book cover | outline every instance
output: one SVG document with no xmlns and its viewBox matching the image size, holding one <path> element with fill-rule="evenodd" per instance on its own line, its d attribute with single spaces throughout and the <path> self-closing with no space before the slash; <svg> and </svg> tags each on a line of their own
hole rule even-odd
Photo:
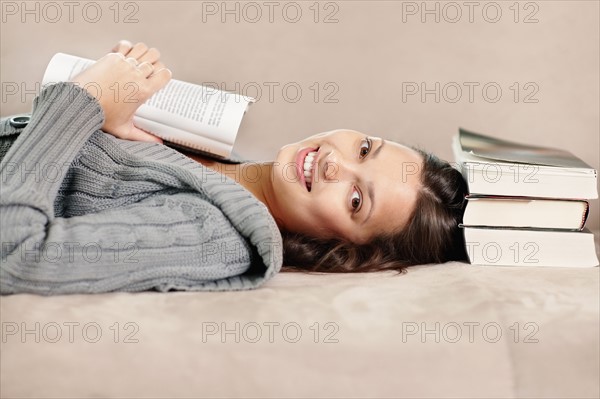
<svg viewBox="0 0 600 399">
<path fill-rule="evenodd" d="M 492 160 L 508 162 L 571 168 L 594 169 L 592 167 L 571 153 L 567 151 L 559 149 L 518 143 L 475 133 L 459 127 L 459 139 L 462 150 L 475 156 Z"/>
<path fill-rule="evenodd" d="M 575 156 L 565 151 L 549 148 L 515 143 L 459 129 L 459 133 L 453 137 L 452 149 L 457 166 L 468 183 L 470 194 L 575 199 L 598 199 L 597 182 L 597 171 Z"/>
</svg>

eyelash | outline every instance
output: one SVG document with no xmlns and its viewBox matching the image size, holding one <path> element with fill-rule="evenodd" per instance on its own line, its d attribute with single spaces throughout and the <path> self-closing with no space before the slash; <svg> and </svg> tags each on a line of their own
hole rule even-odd
<svg viewBox="0 0 600 399">
<path fill-rule="evenodd" d="M 353 209 L 353 214 L 355 214 L 359 212 L 362 206 L 362 194 L 359 190 L 355 189 L 354 189 L 352 193 L 351 200 L 351 206 Z M 368 137 L 363 140 L 365 141 L 367 145 L 366 152 L 363 156 L 362 152 L 363 146 L 364 143 L 361 143 L 361 145 L 359 153 L 359 158 L 363 159 L 365 157 L 370 153 L 372 146 L 372 140 Z M 359 202 L 356 208 L 353 206 L 354 200 L 355 198 L 359 200 Z M 358 193 L 358 197 L 355 197 L 354 193 Z"/>
<path fill-rule="evenodd" d="M 355 214 L 359 212 L 361 207 L 362 207 L 362 195 L 358 190 L 354 189 L 351 198 L 351 207 L 353 208 L 352 213 Z M 353 203 L 356 198 L 357 200 L 358 198 L 359 202 L 356 209 L 353 205 Z M 355 197 L 355 194 L 358 194 L 358 197 Z"/>
<path fill-rule="evenodd" d="M 370 153 L 372 146 L 372 140 L 368 137 L 363 140 L 367 143 L 367 153 L 363 155 L 359 153 L 361 158 L 363 158 Z M 362 150 L 363 147 L 362 146 L 363 143 L 361 143 L 361 145 L 360 149 Z"/>
</svg>

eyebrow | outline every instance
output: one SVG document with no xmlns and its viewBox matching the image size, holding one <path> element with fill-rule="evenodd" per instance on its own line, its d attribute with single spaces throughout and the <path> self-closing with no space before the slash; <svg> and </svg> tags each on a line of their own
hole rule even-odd
<svg viewBox="0 0 600 399">
<path fill-rule="evenodd" d="M 382 137 L 380 146 L 374 151 L 371 158 L 376 158 L 379 153 L 386 143 L 386 142 Z"/>
<path fill-rule="evenodd" d="M 369 219 L 372 213 L 375 206 L 374 193 L 374 188 L 373 184 L 370 180 L 367 184 L 368 189 L 368 193 L 370 201 L 370 207 L 369 211 L 367 215 L 361 224 L 362 225 L 364 225 Z M 380 146 L 374 151 L 371 157 L 373 159 L 375 159 L 385 144 L 385 141 L 382 137 Z"/>
</svg>

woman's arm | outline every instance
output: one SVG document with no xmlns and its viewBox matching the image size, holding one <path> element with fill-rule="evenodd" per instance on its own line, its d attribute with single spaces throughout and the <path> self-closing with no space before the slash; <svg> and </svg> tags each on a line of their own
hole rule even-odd
<svg viewBox="0 0 600 399">
<path fill-rule="evenodd" d="M 92 133 L 100 128 L 104 122 L 104 113 L 97 100 L 85 90 L 72 84 L 63 82 L 47 87 L 34 100 L 31 120 L 10 149 L 0 164 L 0 174 L 2 178 L 0 201 L 0 212 L 2 239 L 0 266 L 0 288 L 3 294 L 13 292 L 9 282 L 14 278 L 27 278 L 27 275 L 35 277 L 36 269 L 35 261 L 50 241 L 47 236 L 49 226 L 54 220 L 53 204 L 62 181 L 72 160 Z M 54 174 L 50 179 L 50 170 Z"/>
<path fill-rule="evenodd" d="M 0 204 L 2 208 L 3 234 L 2 241 L 6 242 L 6 234 L 8 230 L 5 226 L 14 209 L 23 206 L 36 209 L 39 214 L 49 219 L 53 218 L 53 204 L 58 190 L 71 162 L 92 133 L 99 129 L 104 124 L 104 113 L 98 102 L 85 90 L 71 83 L 61 82 L 45 88 L 34 100 L 31 120 L 0 163 L 0 173 L 2 177 Z"/>
<path fill-rule="evenodd" d="M 71 83 L 62 82 L 44 89 L 34 101 L 31 119 L 28 125 L 2 161 L 0 172 L 3 180 L 1 204 L 3 208 L 15 204 L 36 207 L 48 219 L 53 219 L 53 203 L 57 192 L 71 162 L 93 132 L 101 127 L 104 131 L 121 138 L 146 141 L 159 141 L 133 125 L 133 117 L 136 110 L 152 95 L 167 84 L 172 73 L 161 64 L 159 69 L 154 72 L 154 66 L 158 61 L 157 57 L 147 60 L 140 55 L 141 64 L 134 66 L 135 58 L 125 58 L 122 52 L 108 53 L 89 68 L 77 75 Z M 38 170 L 55 170 L 56 177 L 40 179 Z"/>
<path fill-rule="evenodd" d="M 137 82 L 140 88 L 137 104 L 122 104 L 101 99 L 73 83 L 59 83 L 45 88 L 34 101 L 31 119 L 0 164 L 2 180 L 0 206 L 2 245 L 0 249 L 0 293 L 5 294 L 23 292 L 45 294 L 97 292 L 120 290 L 134 291 L 152 288 L 187 288 L 213 285 L 207 289 L 219 289 L 213 281 L 243 273 L 250 265 L 249 248 L 239 248 L 231 252 L 232 243 L 239 243 L 234 226 L 228 225 L 220 211 L 209 203 L 198 201 L 198 196 L 186 192 L 157 195 L 129 206 L 68 218 L 55 217 L 53 204 L 69 166 L 90 136 L 102 126 L 116 136 L 138 138 L 139 133 L 131 123 L 131 118 L 138 104 L 163 84 L 144 82 L 145 77 L 125 61 L 122 55 L 110 55 L 94 72 L 77 78 L 79 84 L 94 82 L 104 89 L 116 83 Z M 221 254 L 222 249 L 229 249 L 228 260 L 224 261 Z M 102 72 L 109 65 L 113 81 Z"/>
</svg>

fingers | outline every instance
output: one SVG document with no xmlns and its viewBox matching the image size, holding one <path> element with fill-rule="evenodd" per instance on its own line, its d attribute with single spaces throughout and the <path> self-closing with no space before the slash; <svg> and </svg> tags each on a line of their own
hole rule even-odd
<svg viewBox="0 0 600 399">
<path fill-rule="evenodd" d="M 138 65 L 138 60 L 132 57 L 129 57 L 124 60 L 133 66 L 133 67 L 137 67 Z"/>
<path fill-rule="evenodd" d="M 154 71 L 154 67 L 151 63 L 147 62 L 143 62 L 137 66 L 138 70 L 142 73 L 143 76 L 147 77 L 151 75 Z"/>
<path fill-rule="evenodd" d="M 155 70 L 151 76 L 148 79 L 152 90 L 155 92 L 159 90 L 165 86 L 170 80 L 172 76 L 172 72 L 167 68 L 160 68 L 162 69 Z"/>
<path fill-rule="evenodd" d="M 141 56 L 137 59 L 141 62 L 148 62 L 152 64 L 156 63 L 159 60 L 161 55 L 159 51 L 155 48 L 150 48 Z"/>
<path fill-rule="evenodd" d="M 151 75 L 156 71 L 158 72 L 164 70 L 168 71 L 168 76 L 159 77 L 159 81 L 166 79 L 165 85 L 170 79 L 172 75 L 171 71 L 166 68 L 164 64 L 160 62 L 153 64 L 149 62 L 143 62 L 139 63 L 135 58 L 128 58 L 124 60 L 135 68 L 141 72 L 143 76 L 147 78 Z"/>
<path fill-rule="evenodd" d="M 113 48 L 113 53 L 108 55 L 117 55 L 139 71 L 141 75 L 147 79 L 148 86 L 147 88 L 149 93 L 154 93 L 164 87 L 171 80 L 172 73 L 163 63 L 159 61 L 160 53 L 156 48 L 149 48 L 143 43 L 137 43 L 134 45 L 130 42 L 126 40 L 121 40 Z"/>
<path fill-rule="evenodd" d="M 134 58 L 139 59 L 147 52 L 149 48 L 148 47 L 145 43 L 139 42 L 134 45 L 126 56 Z"/>
<path fill-rule="evenodd" d="M 125 56 L 130 51 L 133 46 L 132 43 L 126 40 L 120 40 L 111 50 L 111 52 L 118 53 L 119 53 Z"/>
<path fill-rule="evenodd" d="M 119 53 L 127 57 L 134 58 L 138 60 L 138 62 L 148 62 L 153 63 L 157 62 L 160 58 L 160 52 L 155 48 L 149 48 L 145 43 L 139 42 L 134 45 L 130 42 L 126 40 L 121 40 L 115 45 L 111 51 L 114 52 Z"/>
<path fill-rule="evenodd" d="M 109 57 L 116 63 L 124 61 L 134 68 L 141 72 L 142 75 L 147 78 L 153 76 L 160 72 L 158 78 L 155 78 L 153 85 L 160 85 L 163 81 L 165 85 L 171 79 L 172 73 L 162 62 L 158 62 L 152 63 L 148 61 L 140 62 L 136 59 L 132 57 L 125 58 L 121 53 L 109 53 L 104 57 Z"/>
<path fill-rule="evenodd" d="M 165 64 L 159 61 L 159 62 L 152 63 L 155 71 L 159 71 L 161 69 L 166 68 Z"/>
</svg>

